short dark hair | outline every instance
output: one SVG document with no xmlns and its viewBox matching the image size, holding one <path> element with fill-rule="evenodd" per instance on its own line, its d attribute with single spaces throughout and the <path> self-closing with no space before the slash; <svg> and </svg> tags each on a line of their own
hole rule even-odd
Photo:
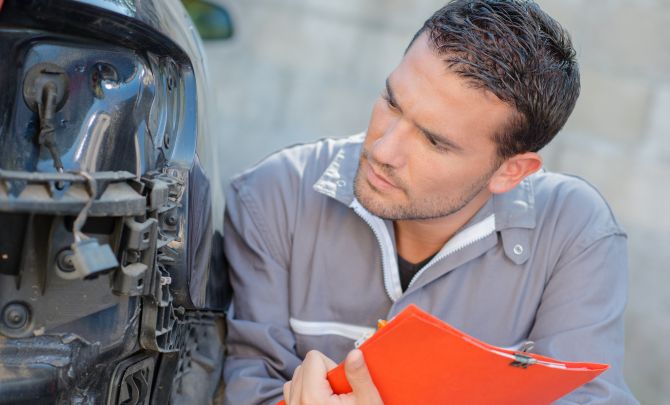
<svg viewBox="0 0 670 405">
<path fill-rule="evenodd" d="M 569 35 L 565 29 L 532 1 L 520 0 L 456 0 L 447 4 L 426 21 L 413 40 L 427 31 L 430 45 L 444 60 L 450 69 L 471 82 L 474 86 L 486 89 L 514 107 L 518 113 L 503 130 L 494 135 L 499 157 L 507 158 L 519 153 L 539 150 L 551 141 L 565 123 L 574 108 L 580 89 L 579 71 L 575 52 Z"/>
</svg>

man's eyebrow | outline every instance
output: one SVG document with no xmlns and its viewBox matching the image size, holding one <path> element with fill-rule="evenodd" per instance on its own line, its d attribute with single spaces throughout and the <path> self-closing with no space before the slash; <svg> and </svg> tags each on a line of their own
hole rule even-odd
<svg viewBox="0 0 670 405">
<path fill-rule="evenodd" d="M 463 151 L 463 148 L 452 141 L 448 137 L 437 134 L 414 122 L 415 126 L 428 138 L 432 141 L 434 141 L 456 151 Z M 386 78 L 385 85 L 386 83 L 386 90 L 389 100 L 390 104 L 399 111 L 402 112 L 402 110 L 396 100 L 390 84 L 389 78 Z"/>
</svg>

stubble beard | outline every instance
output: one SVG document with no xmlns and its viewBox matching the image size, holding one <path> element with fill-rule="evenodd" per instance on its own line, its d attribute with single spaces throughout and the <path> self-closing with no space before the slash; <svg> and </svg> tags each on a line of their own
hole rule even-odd
<svg viewBox="0 0 670 405">
<path fill-rule="evenodd" d="M 401 188 L 407 200 L 402 203 L 386 202 L 383 195 L 366 180 L 359 163 L 354 182 L 354 195 L 363 207 L 375 216 L 388 220 L 427 220 L 441 218 L 451 215 L 461 210 L 485 189 L 495 170 L 491 170 L 471 183 L 467 189 L 459 195 L 448 196 L 440 195 L 433 195 L 420 198 L 414 198 L 405 186 Z"/>
</svg>

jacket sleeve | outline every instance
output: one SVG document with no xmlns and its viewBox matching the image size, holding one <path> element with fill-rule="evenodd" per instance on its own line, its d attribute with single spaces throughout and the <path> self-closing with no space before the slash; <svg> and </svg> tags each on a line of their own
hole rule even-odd
<svg viewBox="0 0 670 405">
<path fill-rule="evenodd" d="M 606 363 L 611 367 L 597 378 L 554 403 L 559 405 L 578 404 L 612 404 L 621 405 L 638 403 L 625 384 L 623 375 L 624 335 L 623 314 L 626 300 L 627 280 L 627 250 L 625 233 L 615 233 L 570 250 L 558 262 L 546 285 L 542 300 L 536 315 L 536 321 L 528 339 L 535 342 L 535 352 L 567 361 L 584 361 Z"/>
<path fill-rule="evenodd" d="M 288 303 L 288 254 L 277 239 L 280 235 L 278 230 L 267 225 L 259 206 L 248 194 L 232 187 L 227 193 L 226 210 L 224 221 L 224 250 L 230 266 L 230 279 L 233 292 L 232 307 L 227 320 L 227 356 L 224 364 L 225 404 L 276 404 L 282 397 L 283 384 L 290 379 L 294 370 L 301 362 L 295 351 L 295 339 L 289 327 Z"/>
</svg>

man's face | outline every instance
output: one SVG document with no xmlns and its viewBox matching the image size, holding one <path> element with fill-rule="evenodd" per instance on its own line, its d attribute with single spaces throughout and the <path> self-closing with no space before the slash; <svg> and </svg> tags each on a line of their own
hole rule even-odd
<svg viewBox="0 0 670 405">
<path fill-rule="evenodd" d="M 507 124 L 515 111 L 490 92 L 476 88 L 448 69 L 444 61 L 429 46 L 425 32 L 413 44 L 398 67 L 389 75 L 386 88 L 374 106 L 365 141 L 355 182 L 355 195 L 366 209 L 379 217 L 396 220 L 414 220 L 444 217 L 458 211 L 479 197 L 488 197 L 487 184 L 499 165 L 493 135 Z"/>
</svg>

